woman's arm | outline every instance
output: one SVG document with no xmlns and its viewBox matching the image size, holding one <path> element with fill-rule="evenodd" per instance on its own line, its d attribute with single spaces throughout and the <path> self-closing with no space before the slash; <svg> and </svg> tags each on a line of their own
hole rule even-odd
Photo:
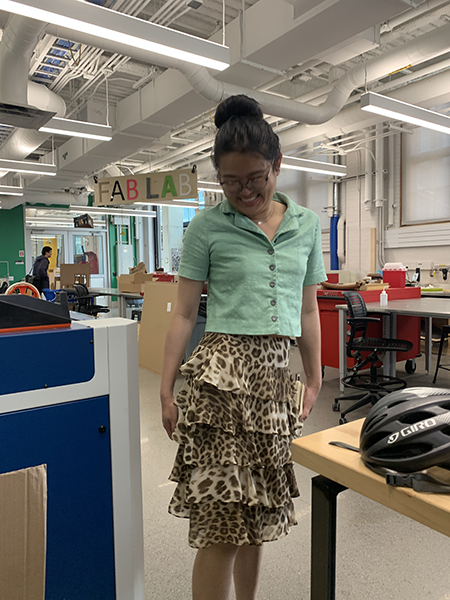
<svg viewBox="0 0 450 600">
<path fill-rule="evenodd" d="M 190 339 L 197 317 L 200 298 L 204 282 L 179 277 L 177 300 L 171 323 L 166 337 L 160 393 L 163 425 L 170 438 L 176 425 L 178 417 L 178 410 L 174 403 L 173 391 L 178 371 Z"/>
<path fill-rule="evenodd" d="M 309 285 L 303 287 L 303 298 L 301 314 L 301 337 L 297 338 L 297 342 L 302 360 L 303 367 L 306 378 L 306 386 L 303 403 L 303 408 L 302 419 L 305 420 L 311 411 L 317 399 L 322 384 L 321 355 L 321 342 L 319 313 L 317 299 L 317 285 Z"/>
</svg>

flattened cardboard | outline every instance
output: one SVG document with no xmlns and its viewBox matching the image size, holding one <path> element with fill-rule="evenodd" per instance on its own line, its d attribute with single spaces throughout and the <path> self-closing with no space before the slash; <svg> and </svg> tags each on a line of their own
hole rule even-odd
<svg viewBox="0 0 450 600">
<path fill-rule="evenodd" d="M 47 483 L 46 464 L 0 475 L 0 599 L 11 600 L 44 600 L 45 596 L 46 525 L 47 503 Z"/>
<path fill-rule="evenodd" d="M 176 303 L 178 287 L 178 283 L 153 282 L 149 282 L 145 284 L 143 305 L 140 328 L 139 341 L 139 365 L 157 374 L 161 374 L 162 370 L 165 340 Z"/>
</svg>

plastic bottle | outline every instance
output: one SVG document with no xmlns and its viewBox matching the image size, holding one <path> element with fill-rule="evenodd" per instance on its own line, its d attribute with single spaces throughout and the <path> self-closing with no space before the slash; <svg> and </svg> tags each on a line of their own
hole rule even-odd
<svg viewBox="0 0 450 600">
<path fill-rule="evenodd" d="M 380 306 L 387 306 L 388 302 L 388 295 L 385 288 L 384 287 L 380 295 Z"/>
</svg>

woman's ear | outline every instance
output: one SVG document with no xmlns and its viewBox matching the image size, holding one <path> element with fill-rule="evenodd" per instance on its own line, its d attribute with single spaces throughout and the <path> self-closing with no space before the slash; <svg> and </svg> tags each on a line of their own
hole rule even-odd
<svg viewBox="0 0 450 600">
<path fill-rule="evenodd" d="M 281 164 L 282 159 L 282 155 L 280 152 L 279 158 L 275 161 L 274 166 L 274 171 L 277 176 L 280 174 Z"/>
</svg>

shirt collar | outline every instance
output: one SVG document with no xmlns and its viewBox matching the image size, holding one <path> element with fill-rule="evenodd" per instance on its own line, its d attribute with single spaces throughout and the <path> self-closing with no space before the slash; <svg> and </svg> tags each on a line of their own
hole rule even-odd
<svg viewBox="0 0 450 600">
<path fill-rule="evenodd" d="M 285 194 L 281 192 L 275 192 L 273 198 L 276 201 L 286 205 L 287 208 L 284 216 L 277 233 L 276 238 L 281 233 L 288 231 L 294 230 L 299 228 L 299 222 L 305 212 L 303 207 L 295 203 Z M 223 214 L 230 214 L 234 216 L 233 220 L 234 224 L 242 228 L 250 230 L 258 229 L 260 231 L 251 221 L 243 216 L 240 212 L 235 209 L 226 197 L 221 203 L 220 207 Z"/>
</svg>

